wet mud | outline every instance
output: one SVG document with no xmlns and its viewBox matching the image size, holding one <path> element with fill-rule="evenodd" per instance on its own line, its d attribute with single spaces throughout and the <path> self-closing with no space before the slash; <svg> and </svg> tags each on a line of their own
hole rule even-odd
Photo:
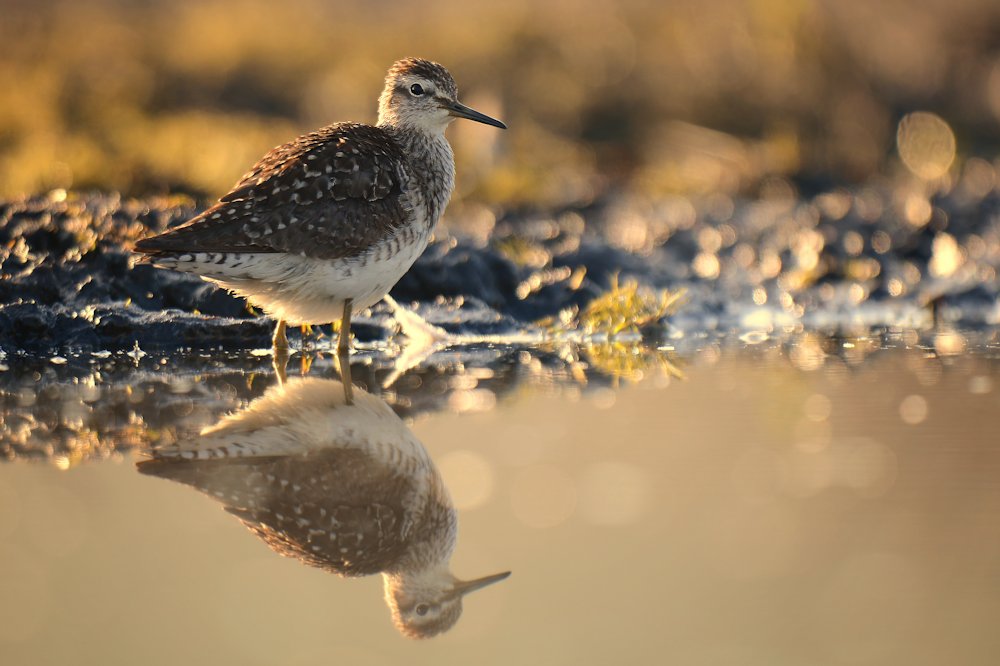
<svg viewBox="0 0 1000 666">
<path fill-rule="evenodd" d="M 812 197 L 778 196 L 743 201 L 721 197 L 648 199 L 622 195 L 584 207 L 555 211 L 512 211 L 492 216 L 488 230 L 477 229 L 472 207 L 459 207 L 418 262 L 391 291 L 394 298 L 450 332 L 498 335 L 532 328 L 538 321 L 581 308 L 621 281 L 633 280 L 652 289 L 686 290 L 686 304 L 664 324 L 678 335 L 717 330 L 741 331 L 787 327 L 834 331 L 845 327 L 924 326 L 942 322 L 963 326 L 989 326 L 999 322 L 997 270 L 1000 266 L 1000 195 L 994 188 L 975 187 L 959 178 L 946 190 L 927 195 L 873 187 L 825 192 Z M 188 219 L 198 208 L 187 198 L 124 200 L 116 195 L 55 192 L 50 195 L 0 203 L 0 350 L 8 356 L 102 351 L 267 348 L 273 322 L 249 310 L 244 301 L 195 277 L 136 263 L 129 249 L 135 240 Z M 354 332 L 361 343 L 388 339 L 396 331 L 388 308 L 383 303 L 356 318 Z"/>
</svg>

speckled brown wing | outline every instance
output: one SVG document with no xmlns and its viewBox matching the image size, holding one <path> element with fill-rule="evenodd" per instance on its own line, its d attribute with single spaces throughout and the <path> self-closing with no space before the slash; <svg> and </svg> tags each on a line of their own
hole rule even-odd
<svg viewBox="0 0 1000 666">
<path fill-rule="evenodd" d="M 197 460 L 177 459 L 154 459 L 138 463 L 142 473 L 169 479 L 192 486 L 222 503 L 227 511 L 236 516 L 253 532 L 279 554 L 346 576 L 370 575 L 390 568 L 400 559 L 419 532 L 419 528 L 405 537 L 402 533 L 406 513 L 417 508 L 405 506 L 404 500 L 414 480 L 355 449 L 325 449 L 301 455 Z"/>
<path fill-rule="evenodd" d="M 407 187 L 409 176 L 406 158 L 393 137 L 383 129 L 367 125 L 343 123 L 323 128 L 270 151 L 215 205 L 182 226 L 136 243 L 135 251 L 152 254 L 190 252 L 285 252 L 321 259 L 355 257 L 406 223 L 411 217 Z"/>
<path fill-rule="evenodd" d="M 278 516 L 274 511 L 253 511 L 227 507 L 227 511 L 241 519 L 245 526 L 278 554 L 296 559 L 306 564 L 350 577 L 376 574 L 391 568 L 398 562 L 404 550 L 395 546 L 399 545 L 398 532 L 401 522 L 397 513 L 390 506 L 374 503 L 363 506 L 338 505 L 321 518 L 318 508 L 305 506 L 301 516 Z M 318 521 L 337 524 L 333 526 L 309 527 Z M 299 526 L 299 520 L 309 520 L 308 526 Z"/>
</svg>

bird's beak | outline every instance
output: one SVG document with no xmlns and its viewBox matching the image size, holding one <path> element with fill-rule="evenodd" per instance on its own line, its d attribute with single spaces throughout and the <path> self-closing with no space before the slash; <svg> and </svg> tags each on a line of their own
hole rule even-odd
<svg viewBox="0 0 1000 666">
<path fill-rule="evenodd" d="M 463 596 L 469 593 L 505 579 L 512 573 L 508 571 L 468 581 L 456 581 L 452 589 L 452 596 Z"/>
<path fill-rule="evenodd" d="M 457 101 L 448 100 L 442 102 L 442 106 L 448 110 L 450 116 L 468 119 L 503 129 L 507 129 L 507 126 L 502 122 L 470 108 Z"/>
</svg>

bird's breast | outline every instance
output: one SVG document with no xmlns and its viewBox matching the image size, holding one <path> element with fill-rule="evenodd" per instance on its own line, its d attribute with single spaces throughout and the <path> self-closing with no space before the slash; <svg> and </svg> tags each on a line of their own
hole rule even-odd
<svg viewBox="0 0 1000 666">
<path fill-rule="evenodd" d="M 431 231 L 440 218 L 451 197 L 455 181 L 455 168 L 452 148 L 443 134 L 433 135 L 422 132 L 414 132 L 401 135 L 400 140 L 411 166 L 409 189 L 417 217 L 422 217 Z"/>
</svg>

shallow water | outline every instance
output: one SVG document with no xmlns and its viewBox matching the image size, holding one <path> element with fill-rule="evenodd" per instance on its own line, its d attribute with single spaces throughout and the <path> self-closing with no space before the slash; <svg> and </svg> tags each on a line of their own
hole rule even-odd
<svg viewBox="0 0 1000 666">
<path fill-rule="evenodd" d="M 990 335 L 952 332 L 846 339 L 800 336 L 787 340 L 708 340 L 653 354 L 657 362 L 629 366 L 632 380 L 614 376 L 592 356 L 489 347 L 440 353 L 384 390 L 378 388 L 390 371 L 362 354 L 352 374 L 357 386 L 348 409 L 334 367 L 320 358 L 303 379 L 296 359 L 287 386 L 279 387 L 264 358 L 106 359 L 98 370 L 66 363 L 5 371 L 5 452 L 10 461 L 0 467 L 0 662 L 13 664 L 306 663 L 489 663 L 992 664 L 1000 646 L 995 626 L 1000 609 L 1000 446 L 1000 348 Z M 450 568 L 463 579 L 511 569 L 512 577 L 466 597 L 464 612 L 451 631 L 425 641 L 409 641 L 394 629 L 378 574 L 350 580 L 278 555 L 220 507 L 230 500 L 137 472 L 135 462 L 180 443 L 207 454 L 212 442 L 196 433 L 207 424 L 271 413 L 232 440 L 257 449 L 242 458 L 302 457 L 349 446 L 362 432 L 419 453 L 419 439 L 450 492 L 460 527 Z M 297 499 L 292 491 L 246 502 Z M 241 482 L 237 467 L 227 467 L 226 483 Z M 405 419 L 378 412 L 384 401 Z M 359 418 L 358 405 L 378 414 Z"/>
</svg>

